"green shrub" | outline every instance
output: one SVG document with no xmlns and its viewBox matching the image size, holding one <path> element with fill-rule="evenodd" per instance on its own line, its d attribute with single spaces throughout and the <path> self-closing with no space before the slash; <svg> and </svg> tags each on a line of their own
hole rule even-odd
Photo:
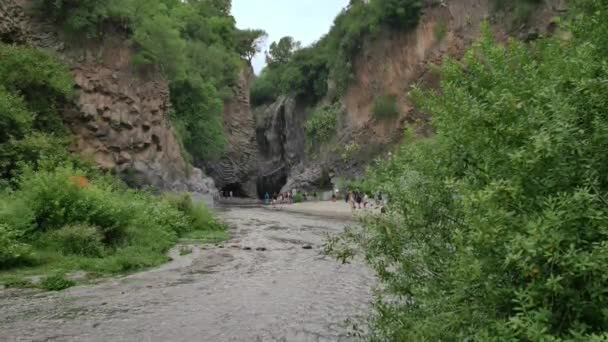
<svg viewBox="0 0 608 342">
<path fill-rule="evenodd" d="M 539 40 L 529 47 L 517 41 L 504 46 L 494 43 L 486 26 L 484 35 L 460 61 L 444 61 L 440 92 L 414 92 L 414 103 L 432 115 L 437 134 L 434 138 L 417 142 L 407 141 L 400 152 L 376 166 L 365 177 L 370 189 L 382 191 L 390 200 L 387 213 L 366 221 L 364 231 L 350 230 L 345 237 L 360 242 L 386 290 L 376 301 L 372 341 L 442 340 L 517 341 L 569 341 L 604 340 L 608 331 L 608 317 L 605 313 L 608 258 L 608 207 L 605 200 L 608 193 L 608 116 L 608 70 L 605 66 L 608 23 L 603 19 L 608 11 L 608 0 L 589 0 L 587 14 L 579 16 L 571 28 L 575 36 L 567 42 L 554 39 Z"/>
<path fill-rule="evenodd" d="M 165 197 L 170 204 L 184 214 L 185 217 L 188 222 L 188 227 L 187 231 L 212 230 L 223 230 L 224 228 L 222 224 L 218 221 L 214 215 L 203 202 L 193 202 L 191 195 L 187 193 L 181 194 L 166 194 Z"/>
<path fill-rule="evenodd" d="M 65 278 L 65 275 L 61 274 L 57 274 L 52 276 L 47 277 L 42 280 L 39 286 L 43 289 L 49 291 L 61 291 L 76 285 L 77 284 L 73 281 Z"/>
<path fill-rule="evenodd" d="M 81 225 L 72 225 L 64 227 L 50 234 L 48 238 L 51 244 L 55 246 L 60 251 L 66 255 L 75 255 L 91 257 L 98 257 L 102 256 L 104 247 L 102 241 L 104 237 L 99 230 L 95 227 L 79 224 Z"/>
<path fill-rule="evenodd" d="M 295 193 L 297 194 L 293 196 L 293 202 L 296 203 L 302 203 L 304 200 L 304 198 L 302 194 L 300 193 Z"/>
<path fill-rule="evenodd" d="M 20 138 L 30 131 L 32 127 L 34 119 L 34 114 L 28 110 L 22 98 L 8 91 L 0 83 L 0 144 L 6 143 L 12 138 Z"/>
<path fill-rule="evenodd" d="M 22 235 L 24 235 L 35 229 L 35 216 L 29 204 L 25 201 L 16 197 L 13 194 L 5 193 L 0 195 L 0 225 L 5 225 L 9 227 L 14 231 Z"/>
<path fill-rule="evenodd" d="M 194 205 L 192 212 L 188 215 L 192 223 L 192 229 L 196 231 L 197 230 L 225 230 L 224 226 L 215 216 L 203 202 L 199 202 Z"/>
<path fill-rule="evenodd" d="M 129 224 L 132 214 L 130 210 L 129 203 L 125 203 L 119 192 L 112 189 L 111 185 L 100 183 L 95 184 L 91 183 L 83 186 L 74 183 L 74 179 L 85 179 L 83 171 L 75 169 L 70 166 L 63 166 L 51 171 L 42 170 L 37 172 L 27 169 L 20 177 L 18 182 L 19 192 L 15 195 L 27 202 L 33 210 L 39 231 L 54 230 L 75 223 L 85 223 L 99 227 L 104 235 L 104 242 L 109 243 L 116 242 L 123 237 L 125 227 Z"/>
<path fill-rule="evenodd" d="M 52 55 L 46 52 L 30 47 L 11 45 L 0 43 L 0 87 L 4 87 L 7 91 L 22 99 L 27 111 L 34 113 L 33 128 L 49 132 L 59 132 L 63 134 L 65 130 L 57 109 L 60 103 L 73 96 L 73 86 L 74 82 L 67 66 L 61 63 Z M 30 114 L 26 113 L 19 113 L 24 110 L 22 105 L 17 104 L 11 112 L 18 114 L 22 123 L 26 125 L 21 127 L 27 128 Z M 0 98 L 7 95 L 0 94 Z M 0 107 L 4 101 L 0 100 Z M 0 133 L 0 137 L 5 134 Z"/>
<path fill-rule="evenodd" d="M 399 111 L 397 105 L 397 97 L 394 95 L 384 95 L 382 96 L 376 97 L 373 104 L 372 113 L 373 118 L 380 120 L 386 119 L 393 118 L 399 115 Z"/>
<path fill-rule="evenodd" d="M 11 140 L 4 144 L 0 144 L 0 173 L 0 177 L 8 179 L 12 179 L 22 171 L 23 167 L 28 166 L 36 170 L 43 166 L 52 168 L 67 161 L 78 161 L 77 157 L 70 155 L 68 151 L 69 139 L 60 138 L 44 133 L 35 132 L 25 136 L 19 140 Z M 80 166 L 84 166 L 84 162 L 79 162 Z"/>
<path fill-rule="evenodd" d="M 277 98 L 280 91 L 279 86 L 275 79 L 273 77 L 275 73 L 269 69 L 265 69 L 254 81 L 251 87 L 250 94 L 250 101 L 253 106 L 258 106 L 274 102 Z"/>
<path fill-rule="evenodd" d="M 31 250 L 29 246 L 20 242 L 19 239 L 20 235 L 5 224 L 0 224 L 0 268 L 7 268 L 16 265 L 29 257 Z"/>
<path fill-rule="evenodd" d="M 305 129 L 308 136 L 311 141 L 323 143 L 328 141 L 335 135 L 338 118 L 341 112 L 339 103 L 331 106 L 325 106 L 315 109 L 311 116 L 307 120 L 305 124 Z"/>
</svg>

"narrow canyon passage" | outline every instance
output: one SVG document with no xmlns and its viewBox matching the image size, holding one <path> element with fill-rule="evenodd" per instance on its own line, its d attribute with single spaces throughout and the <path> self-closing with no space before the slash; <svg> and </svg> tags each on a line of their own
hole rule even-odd
<svg viewBox="0 0 608 342">
<path fill-rule="evenodd" d="M 103 282 L 97 285 L 76 287 L 59 293 L 31 293 L 0 290 L 0 341 L 290 341 L 352 341 L 353 322 L 364 320 L 375 280 L 371 271 L 359 262 L 344 265 L 319 253 L 325 233 L 339 232 L 348 222 L 253 208 L 233 208 L 221 209 L 220 215 L 233 226 L 233 239 L 220 246 L 196 247 L 192 254 L 182 257 L 174 250 L 174 261 L 157 269 Z"/>
</svg>

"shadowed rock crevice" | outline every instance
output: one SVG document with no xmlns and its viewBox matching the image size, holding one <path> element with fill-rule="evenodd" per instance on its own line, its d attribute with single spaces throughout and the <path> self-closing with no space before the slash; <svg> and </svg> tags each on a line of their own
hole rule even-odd
<svg viewBox="0 0 608 342">
<path fill-rule="evenodd" d="M 214 179 L 217 186 L 221 189 L 230 184 L 240 184 L 244 197 L 256 197 L 256 179 L 258 156 L 258 150 L 253 117 L 251 113 L 249 91 L 253 76 L 253 72 L 250 67 L 245 67 L 240 73 L 233 89 L 233 96 L 231 100 L 225 103 L 223 116 L 224 130 L 227 141 L 226 149 L 217 161 L 206 161 L 205 166 L 210 176 Z"/>
</svg>

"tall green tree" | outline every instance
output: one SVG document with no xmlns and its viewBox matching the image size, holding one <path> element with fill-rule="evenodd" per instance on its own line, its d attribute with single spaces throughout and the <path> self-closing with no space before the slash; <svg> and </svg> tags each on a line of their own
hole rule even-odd
<svg viewBox="0 0 608 342">
<path fill-rule="evenodd" d="M 277 42 L 273 42 L 270 46 L 268 53 L 266 55 L 266 59 L 267 63 L 271 68 L 287 64 L 295 52 L 296 51 L 301 48 L 301 44 L 299 41 L 295 41 L 293 37 L 287 36 L 282 38 Z"/>
</svg>

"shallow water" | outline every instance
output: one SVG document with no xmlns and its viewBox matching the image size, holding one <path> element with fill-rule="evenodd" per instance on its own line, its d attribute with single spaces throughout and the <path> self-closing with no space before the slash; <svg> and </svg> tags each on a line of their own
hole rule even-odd
<svg viewBox="0 0 608 342">
<path fill-rule="evenodd" d="M 153 270 L 103 282 L 98 285 L 76 287 L 60 293 L 39 293 L 0 291 L 0 341 L 303 341 L 353 341 L 353 322 L 360 322 L 365 318 L 374 280 L 372 272 L 360 262 L 344 265 L 320 253 L 325 233 L 338 233 L 349 222 L 253 208 L 227 208 L 218 212 L 234 228 L 233 239 L 220 246 L 195 247 L 191 255 L 180 257 L 177 250 L 172 251 L 173 262 Z M 313 249 L 303 249 L 308 243 Z M 266 251 L 255 251 L 262 246 Z"/>
</svg>

